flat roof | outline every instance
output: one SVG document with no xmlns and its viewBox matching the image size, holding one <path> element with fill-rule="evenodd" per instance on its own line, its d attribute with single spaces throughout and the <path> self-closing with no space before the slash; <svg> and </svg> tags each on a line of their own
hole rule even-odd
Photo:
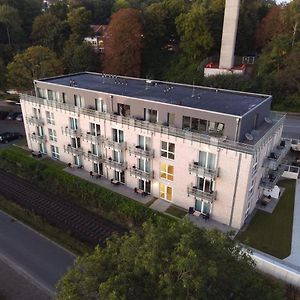
<svg viewBox="0 0 300 300">
<path fill-rule="evenodd" d="M 265 95 L 248 93 L 212 88 L 196 86 L 167 82 L 111 75 L 97 73 L 84 72 L 80 73 L 65 75 L 38 80 L 37 81 L 78 88 L 111 94 L 147 100 L 161 103 L 170 104 L 231 115 L 242 116 L 252 109 L 258 106 L 271 96 Z"/>
</svg>

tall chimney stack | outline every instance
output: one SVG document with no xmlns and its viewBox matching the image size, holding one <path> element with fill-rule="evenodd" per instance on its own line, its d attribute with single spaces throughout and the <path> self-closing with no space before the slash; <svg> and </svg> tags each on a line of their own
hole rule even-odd
<svg viewBox="0 0 300 300">
<path fill-rule="evenodd" d="M 225 9 L 223 27 L 222 39 L 220 59 L 219 66 L 220 69 L 232 69 L 234 65 L 234 59 L 236 39 L 238 24 L 240 4 L 240 0 L 226 0 L 225 5 Z"/>
</svg>

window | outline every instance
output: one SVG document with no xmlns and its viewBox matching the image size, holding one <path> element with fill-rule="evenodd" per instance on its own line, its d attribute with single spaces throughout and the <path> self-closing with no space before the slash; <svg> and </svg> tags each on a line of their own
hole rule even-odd
<svg viewBox="0 0 300 300">
<path fill-rule="evenodd" d="M 40 143 L 39 146 L 39 151 L 44 154 L 46 154 L 47 153 L 46 148 L 44 143 Z"/>
<path fill-rule="evenodd" d="M 209 193 L 213 192 L 214 188 L 214 181 L 210 179 L 208 179 L 204 177 L 197 177 L 197 189 L 204 192 Z"/>
<path fill-rule="evenodd" d="M 254 155 L 253 160 L 252 172 L 252 176 L 254 176 L 256 174 L 257 170 L 258 163 L 257 159 L 257 155 Z"/>
<path fill-rule="evenodd" d="M 123 153 L 115 150 L 113 150 L 113 160 L 116 162 L 123 163 L 124 161 L 124 157 Z"/>
<path fill-rule="evenodd" d="M 187 130 L 191 129 L 190 128 L 190 119 L 192 118 L 185 116 L 183 116 L 182 127 L 182 129 Z"/>
<path fill-rule="evenodd" d="M 210 202 L 198 199 L 196 199 L 195 204 L 195 210 L 205 214 L 210 214 L 211 212 L 212 204 Z"/>
<path fill-rule="evenodd" d="M 250 197 L 253 193 L 255 184 L 255 179 L 256 178 L 252 179 L 250 188 L 249 189 L 249 195 Z"/>
<path fill-rule="evenodd" d="M 74 105 L 78 107 L 83 107 L 84 103 L 84 101 L 83 97 L 82 97 L 79 95 L 74 95 Z"/>
<path fill-rule="evenodd" d="M 207 130 L 207 120 L 195 118 L 192 118 L 187 116 L 183 116 L 182 125 L 182 129 L 186 130 L 190 130 L 196 132 L 206 132 Z"/>
<path fill-rule="evenodd" d="M 99 145 L 93 144 L 91 146 L 91 153 L 94 155 L 98 156 L 99 155 L 99 151 L 98 146 Z"/>
<path fill-rule="evenodd" d="M 199 151 L 199 159 L 198 164 L 201 166 L 210 170 L 215 170 L 216 166 L 216 155 L 212 153 L 201 151 Z"/>
<path fill-rule="evenodd" d="M 53 91 L 51 90 L 47 90 L 48 100 L 54 100 L 53 93 Z"/>
<path fill-rule="evenodd" d="M 150 171 L 150 161 L 146 159 L 140 158 L 138 160 L 138 169 L 149 173 Z"/>
<path fill-rule="evenodd" d="M 37 131 L 37 135 L 43 137 L 44 135 L 44 131 L 42 126 L 38 126 L 36 127 Z"/>
<path fill-rule="evenodd" d="M 44 99 L 46 98 L 45 91 L 45 90 L 41 88 L 37 88 L 37 96 Z"/>
<path fill-rule="evenodd" d="M 79 126 L 78 125 L 78 119 L 71 117 L 69 119 L 70 128 L 73 130 L 77 130 Z"/>
<path fill-rule="evenodd" d="M 96 136 L 100 136 L 101 132 L 100 131 L 100 126 L 99 124 L 91 123 L 90 124 L 90 131 L 91 135 Z"/>
<path fill-rule="evenodd" d="M 158 115 L 156 110 L 144 108 L 144 117 L 145 121 L 148 121 L 152 123 L 156 123 L 157 121 L 157 115 Z"/>
<path fill-rule="evenodd" d="M 218 122 L 214 122 L 210 121 L 208 127 L 209 134 L 210 133 L 216 133 L 222 135 L 224 131 L 225 124 L 223 123 Z"/>
<path fill-rule="evenodd" d="M 51 150 L 51 154 L 52 158 L 57 159 L 59 159 L 59 150 L 57 146 L 52 145 L 50 146 Z"/>
<path fill-rule="evenodd" d="M 33 113 L 34 117 L 39 118 L 41 117 L 41 113 L 40 109 L 34 108 L 33 109 Z"/>
<path fill-rule="evenodd" d="M 174 126 L 175 124 L 175 114 L 171 113 L 168 113 L 167 124 L 169 126 Z"/>
<path fill-rule="evenodd" d="M 80 138 L 71 138 L 71 146 L 74 148 L 80 148 L 81 143 L 80 142 Z"/>
<path fill-rule="evenodd" d="M 48 129 L 49 135 L 49 139 L 52 141 L 57 142 L 57 139 L 56 130 L 48 128 L 50 129 Z"/>
<path fill-rule="evenodd" d="M 114 142 L 123 143 L 124 141 L 124 132 L 121 130 L 116 129 L 112 129 L 112 133 L 113 139 Z"/>
<path fill-rule="evenodd" d="M 63 103 L 66 103 L 67 99 L 67 97 L 66 92 L 65 94 L 63 91 L 62 96 Z"/>
<path fill-rule="evenodd" d="M 150 138 L 148 137 L 144 137 L 146 136 L 139 135 L 138 138 L 138 144 L 139 148 L 145 150 L 149 150 L 150 148 Z"/>
<path fill-rule="evenodd" d="M 125 175 L 124 171 L 120 172 L 121 171 L 114 171 L 114 179 L 117 180 L 122 183 L 125 183 Z"/>
<path fill-rule="evenodd" d="M 118 106 L 118 114 L 122 116 L 129 117 L 130 117 L 130 106 L 128 105 L 118 103 L 117 108 Z"/>
<path fill-rule="evenodd" d="M 55 125 L 54 117 L 54 113 L 52 112 L 46 111 L 46 115 L 47 123 L 53 125 Z"/>
<path fill-rule="evenodd" d="M 174 143 L 166 142 L 162 141 L 161 144 L 161 156 L 170 159 L 174 159 L 175 157 L 175 145 Z"/>
<path fill-rule="evenodd" d="M 96 98 L 95 101 L 95 107 L 96 111 L 105 112 L 107 112 L 107 107 L 106 103 L 103 99 L 99 98 Z"/>
<path fill-rule="evenodd" d="M 164 199 L 165 200 L 172 201 L 172 187 L 169 186 L 162 183 L 160 183 L 160 198 Z"/>
<path fill-rule="evenodd" d="M 79 166 L 81 166 L 82 165 L 80 157 L 78 155 L 74 155 L 76 156 L 73 156 L 73 159 L 74 165 Z"/>
<path fill-rule="evenodd" d="M 151 193 L 151 183 L 152 182 L 148 181 L 142 179 L 139 179 L 138 181 L 138 185 L 139 189 L 140 189 L 149 194 Z"/>
<path fill-rule="evenodd" d="M 173 165 L 169 165 L 165 163 L 161 163 L 160 168 L 160 177 L 165 179 L 168 180 L 173 181 L 174 173 L 174 167 Z"/>
</svg>

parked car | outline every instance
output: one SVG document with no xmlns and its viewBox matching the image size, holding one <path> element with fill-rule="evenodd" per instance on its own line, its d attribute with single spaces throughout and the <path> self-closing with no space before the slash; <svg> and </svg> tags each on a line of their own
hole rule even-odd
<svg viewBox="0 0 300 300">
<path fill-rule="evenodd" d="M 8 113 L 7 111 L 0 111 L 0 120 L 3 120 L 7 117 Z"/>
<path fill-rule="evenodd" d="M 9 120 L 15 120 L 16 118 L 20 113 L 21 112 L 11 112 L 7 115 L 6 119 Z"/>
<path fill-rule="evenodd" d="M 23 121 L 23 116 L 21 112 L 16 118 L 17 121 Z"/>
<path fill-rule="evenodd" d="M 0 142 L 3 143 L 7 143 L 14 140 L 22 138 L 23 136 L 22 134 L 15 132 L 5 132 L 0 134 Z"/>
</svg>

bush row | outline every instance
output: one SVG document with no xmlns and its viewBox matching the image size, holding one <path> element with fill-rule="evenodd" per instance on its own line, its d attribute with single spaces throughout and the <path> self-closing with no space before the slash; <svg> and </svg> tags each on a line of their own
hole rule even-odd
<svg viewBox="0 0 300 300">
<path fill-rule="evenodd" d="M 37 160 L 31 157 L 26 153 L 16 148 L 11 148 L 0 151 L 0 168 L 12 173 L 32 182 L 38 186 L 56 195 L 61 196 L 70 200 L 81 206 L 93 211 L 104 217 L 112 220 L 127 227 L 138 226 L 150 218 L 154 220 L 161 214 L 134 201 L 126 197 L 77 177 L 53 166 Z M 165 216 L 164 218 L 170 219 Z"/>
</svg>

